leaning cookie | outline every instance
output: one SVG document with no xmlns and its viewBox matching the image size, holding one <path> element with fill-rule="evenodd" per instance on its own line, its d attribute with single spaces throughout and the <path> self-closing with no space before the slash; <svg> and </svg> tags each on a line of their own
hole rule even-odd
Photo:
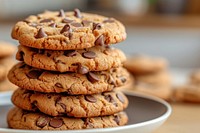
<svg viewBox="0 0 200 133">
<path fill-rule="evenodd" d="M 76 117 L 80 118 L 81 117 L 92 117 L 109 115 L 120 112 L 125 109 L 128 105 L 128 100 L 125 95 L 121 92 L 117 91 L 101 93 L 100 94 L 88 95 L 82 95 L 72 96 L 64 94 L 47 94 L 36 92 L 30 91 L 23 89 L 18 89 L 13 93 L 12 98 L 12 102 L 18 107 L 25 110 L 34 111 L 38 110 L 43 113 L 52 116 L 65 116 Z"/>
<path fill-rule="evenodd" d="M 90 71 L 98 71 L 107 70 L 116 67 L 122 66 L 122 62 L 124 62 L 126 58 L 123 52 L 118 49 L 108 47 L 104 47 L 98 46 L 86 49 L 80 50 L 64 50 L 66 51 L 41 50 L 20 45 L 18 48 L 18 53 L 17 51 L 16 59 L 23 61 L 27 64 L 34 67 L 46 70 L 57 71 L 63 72 L 70 71 L 77 72 L 79 64 L 83 65 L 84 66 Z"/>
<path fill-rule="evenodd" d="M 159 71 L 161 72 L 151 73 L 153 74 L 139 75 L 135 76 L 136 82 L 142 82 L 153 85 L 158 85 L 167 86 L 171 85 L 171 80 L 172 78 L 169 72 L 167 71 Z"/>
<path fill-rule="evenodd" d="M 16 52 L 16 46 L 14 46 L 14 45 L 7 42 L 0 41 L 0 58 L 3 58 L 11 56 Z"/>
<path fill-rule="evenodd" d="M 27 18 L 23 21 L 19 21 L 14 27 L 12 31 L 12 37 L 17 40 L 19 40 L 19 43 L 23 45 L 40 49 L 63 50 L 81 49 L 88 48 L 92 47 L 96 45 L 108 45 L 117 43 L 122 41 L 126 39 L 126 35 L 125 28 L 120 22 L 113 18 L 110 18 L 94 14 L 86 13 L 82 13 L 77 9 L 73 10 L 75 11 L 69 12 L 64 12 L 63 10 L 52 12 L 54 11 L 46 11 L 43 13 L 36 15 L 32 15 Z"/>
<path fill-rule="evenodd" d="M 7 118 L 9 128 L 20 129 L 39 130 L 69 130 L 82 129 L 99 128 L 103 128 L 120 126 L 124 125 L 128 122 L 128 118 L 125 112 L 122 112 L 107 116 L 98 117 L 84 118 L 80 118 L 60 117 L 54 117 L 50 116 L 40 113 L 36 113 L 25 111 L 21 109 L 17 108 L 14 108 L 9 111 Z"/>
<path fill-rule="evenodd" d="M 67 93 L 72 95 L 83 94 L 93 94 L 112 90 L 116 87 L 118 87 L 126 84 L 129 78 L 129 74 L 123 67 L 115 68 L 106 71 L 92 72 L 88 72 L 84 67 L 80 67 L 80 68 L 79 72 L 82 74 L 78 73 L 63 73 L 48 71 L 43 70 L 34 68 L 23 63 L 18 63 L 9 71 L 8 75 L 8 79 L 13 83 L 21 88 L 47 93 L 54 92 L 58 93 L 63 92 L 67 92 Z"/>
<path fill-rule="evenodd" d="M 187 84 L 189 85 L 179 86 L 181 87 L 176 87 L 174 91 L 174 97 L 176 101 L 185 102 L 189 102 L 200 103 L 200 85 L 199 85 Z"/>
<path fill-rule="evenodd" d="M 134 88 L 133 91 L 144 94 L 146 94 L 158 97 L 168 101 L 171 100 L 172 92 L 172 88 L 169 86 L 153 85 L 142 83 L 137 83 Z"/>
<path fill-rule="evenodd" d="M 145 55 L 137 55 L 132 57 L 131 57 L 127 59 L 128 60 L 124 62 L 124 67 L 128 69 L 133 75 L 140 75 L 152 73 L 160 71 L 165 70 L 167 66 L 167 61 L 163 58 L 150 57 Z"/>
</svg>

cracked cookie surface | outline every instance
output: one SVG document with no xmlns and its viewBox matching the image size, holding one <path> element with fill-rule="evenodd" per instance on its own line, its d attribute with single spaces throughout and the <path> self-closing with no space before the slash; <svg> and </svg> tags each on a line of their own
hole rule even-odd
<svg viewBox="0 0 200 133">
<path fill-rule="evenodd" d="M 60 117 L 53 117 L 40 113 L 24 111 L 24 110 L 18 108 L 14 108 L 9 111 L 7 119 L 9 127 L 11 128 L 18 129 L 47 130 L 69 130 L 80 129 L 99 128 L 103 128 L 121 126 L 126 124 L 128 120 L 128 118 L 125 112 L 122 112 L 118 113 L 108 116 L 97 117 L 85 118 L 80 118 Z"/>
<path fill-rule="evenodd" d="M 64 10 L 58 11 L 46 11 L 43 13 L 36 15 L 32 15 L 27 18 L 23 21 L 19 21 L 14 27 L 12 31 L 12 37 L 17 40 L 19 40 L 19 43 L 26 46 L 42 49 L 60 50 L 81 49 L 88 48 L 92 47 L 96 45 L 108 45 L 117 43 L 122 41 L 126 39 L 126 34 L 124 26 L 120 22 L 113 18 L 109 18 L 99 15 L 86 13 L 82 13 L 76 9 L 75 11 L 67 12 L 62 11 Z M 79 14 L 77 17 L 77 12 Z"/>
<path fill-rule="evenodd" d="M 63 72 L 70 71 L 77 72 L 79 64 L 83 65 L 84 66 L 89 70 L 87 71 L 98 71 L 107 70 L 112 68 L 121 66 L 123 61 L 125 61 L 126 58 L 123 52 L 118 49 L 99 46 L 97 46 L 90 48 L 82 50 L 72 50 L 62 51 L 44 50 L 32 48 L 20 45 L 19 45 L 17 54 L 16 55 L 16 59 L 23 61 L 27 64 L 34 67 L 46 70 L 57 71 Z"/>
<path fill-rule="evenodd" d="M 67 93 L 72 95 L 81 94 L 92 94 L 99 93 L 112 90 L 116 87 L 118 87 L 126 84 L 129 79 L 129 74 L 126 69 L 125 69 L 121 67 L 117 68 L 113 68 L 109 70 L 106 71 L 92 72 L 85 71 L 84 69 L 81 69 L 82 72 L 86 72 L 85 74 L 73 73 L 69 72 L 67 73 L 63 73 L 48 71 L 43 70 L 34 68 L 23 63 L 18 63 L 9 71 L 8 75 L 8 79 L 13 83 L 21 88 L 47 93 L 52 92 L 60 93 L 61 92 L 67 92 Z"/>
<path fill-rule="evenodd" d="M 43 113 L 52 116 L 60 116 L 81 117 L 92 117 L 109 115 L 120 112 L 125 109 L 128 105 L 128 100 L 124 94 L 122 92 L 118 91 L 106 92 L 98 94 L 88 95 L 78 95 L 74 96 L 63 94 L 65 93 L 59 94 L 48 94 L 31 91 L 19 88 L 13 93 L 12 97 L 12 101 L 14 105 L 20 108 L 25 110 L 34 111 L 38 110 Z"/>
</svg>

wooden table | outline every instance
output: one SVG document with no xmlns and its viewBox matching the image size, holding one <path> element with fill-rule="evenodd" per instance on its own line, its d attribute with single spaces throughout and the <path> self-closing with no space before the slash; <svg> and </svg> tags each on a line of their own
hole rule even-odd
<svg viewBox="0 0 200 133">
<path fill-rule="evenodd" d="M 172 103 L 172 109 L 173 109 L 172 113 L 170 117 L 160 128 L 155 131 L 155 133 L 200 133 L 200 104 L 182 103 Z"/>
</svg>

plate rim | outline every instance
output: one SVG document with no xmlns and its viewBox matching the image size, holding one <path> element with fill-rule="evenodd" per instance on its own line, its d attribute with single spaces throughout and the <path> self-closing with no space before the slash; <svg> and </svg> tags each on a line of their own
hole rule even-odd
<svg viewBox="0 0 200 133">
<path fill-rule="evenodd" d="M 84 133 L 84 131 L 89 133 L 98 132 L 102 132 L 102 130 L 100 129 L 103 129 L 104 132 L 110 132 L 114 131 L 127 130 L 133 128 L 138 128 L 143 126 L 148 125 L 159 122 L 164 121 L 170 116 L 172 112 L 172 108 L 171 108 L 170 104 L 163 100 L 157 97 L 149 95 L 139 93 L 131 92 L 127 90 L 123 90 L 123 93 L 130 96 L 135 96 L 146 99 L 156 101 L 154 102 L 158 102 L 164 105 L 166 108 L 167 109 L 165 113 L 162 115 L 154 119 L 139 123 L 135 124 L 122 126 L 116 127 L 106 128 L 89 129 L 79 130 L 60 130 L 62 131 L 56 130 L 27 130 L 17 129 L 13 129 L 1 128 L 0 126 L 0 132 L 6 132 L 13 133 L 17 132 L 26 133 L 31 133 L 33 132 L 38 133 L 43 132 L 43 133 L 47 132 L 58 133 L 56 132 L 62 133 L 66 132 L 66 133 L 70 132 L 71 133 Z M 7 95 L 12 94 L 12 92 L 7 93 Z M 4 105 L 0 105 L 1 106 L 5 106 L 5 103 Z M 1 99 L 1 94 L 0 97 Z"/>
</svg>

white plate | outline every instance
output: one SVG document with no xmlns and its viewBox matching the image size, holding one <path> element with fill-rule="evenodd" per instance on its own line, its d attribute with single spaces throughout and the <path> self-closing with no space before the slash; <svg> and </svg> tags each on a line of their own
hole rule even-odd
<svg viewBox="0 0 200 133">
<path fill-rule="evenodd" d="M 0 103 L 0 119 L 1 117 L 0 126 L 0 133 L 45 133 L 49 132 L 54 133 L 92 133 L 96 132 L 97 133 L 101 132 L 105 133 L 109 133 L 113 132 L 118 133 L 149 133 L 153 131 L 161 125 L 168 118 L 171 113 L 171 108 L 169 104 L 162 100 L 151 96 L 147 96 L 139 94 L 130 93 L 126 93 L 129 100 L 129 105 L 126 111 L 128 115 L 129 119 L 129 123 L 125 126 L 121 126 L 112 128 L 96 129 L 75 130 L 61 131 L 54 131 L 28 130 L 21 130 L 9 129 L 7 126 L 6 120 L 6 116 L 8 111 L 12 106 L 11 104 L 10 106 L 10 94 L 0 95 L 0 101 L 5 101 Z M 7 99 L 8 101 L 4 100 Z"/>
</svg>

